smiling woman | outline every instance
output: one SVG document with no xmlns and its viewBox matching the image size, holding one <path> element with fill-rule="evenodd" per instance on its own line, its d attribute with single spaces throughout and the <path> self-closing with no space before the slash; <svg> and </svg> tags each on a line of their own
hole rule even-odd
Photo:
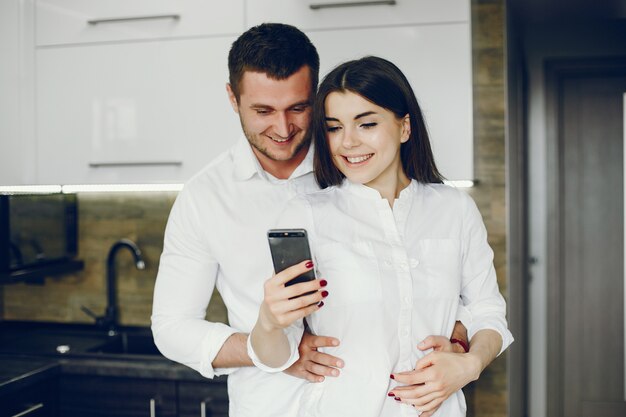
<svg viewBox="0 0 626 417">
<path fill-rule="evenodd" d="M 309 234 L 316 274 L 328 284 L 317 296 L 304 294 L 312 289 L 308 283 L 294 284 L 287 290 L 281 284 L 302 271 L 281 271 L 266 282 L 259 318 L 249 337 L 248 353 L 257 367 L 268 372 L 282 371 L 298 360 L 298 344 L 304 330 L 303 316 L 312 333 L 338 336 L 341 344 L 323 351 L 345 360 L 340 377 L 302 387 L 299 408 L 312 416 L 347 415 L 390 417 L 410 412 L 410 406 L 430 417 L 434 413 L 454 417 L 466 416 L 466 404 L 461 388 L 475 379 L 513 341 L 505 317 L 506 306 L 497 284 L 492 253 L 482 219 L 473 201 L 465 193 L 443 184 L 435 164 L 420 108 L 408 81 L 394 63 L 372 56 L 339 65 L 323 79 L 314 103 L 311 130 L 315 144 L 315 176 L 323 191 L 294 198 L 278 218 L 277 228 L 305 228 Z M 455 352 L 449 339 L 457 320 L 466 324 L 470 343 L 469 351 Z"/>
</svg>

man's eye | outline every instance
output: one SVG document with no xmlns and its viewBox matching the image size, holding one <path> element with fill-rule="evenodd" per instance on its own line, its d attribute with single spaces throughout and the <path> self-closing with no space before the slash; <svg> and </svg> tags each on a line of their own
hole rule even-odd
<svg viewBox="0 0 626 417">
<path fill-rule="evenodd" d="M 301 107 L 296 107 L 292 108 L 292 111 L 296 113 L 300 113 L 304 112 L 307 108 L 306 106 L 299 106 Z"/>
<path fill-rule="evenodd" d="M 365 123 L 360 126 L 363 127 L 365 129 L 373 128 L 373 127 L 377 126 L 377 123 L 373 122 L 371 123 Z"/>
<path fill-rule="evenodd" d="M 256 113 L 259 115 L 265 115 L 270 114 L 270 111 L 268 110 L 260 109 L 256 109 Z"/>
</svg>

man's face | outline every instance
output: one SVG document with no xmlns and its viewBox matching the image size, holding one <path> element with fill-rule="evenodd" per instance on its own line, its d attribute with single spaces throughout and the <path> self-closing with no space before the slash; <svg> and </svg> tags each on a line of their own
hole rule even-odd
<svg viewBox="0 0 626 417">
<path fill-rule="evenodd" d="M 285 80 L 270 79 L 265 73 L 246 71 L 239 85 L 240 97 L 238 102 L 228 85 L 229 97 L 234 110 L 239 114 L 243 130 L 263 168 L 275 176 L 282 177 L 281 172 L 292 167 L 291 172 L 303 160 L 308 149 L 308 143 L 303 142 L 310 121 L 312 92 L 309 66 L 304 66 Z"/>
</svg>

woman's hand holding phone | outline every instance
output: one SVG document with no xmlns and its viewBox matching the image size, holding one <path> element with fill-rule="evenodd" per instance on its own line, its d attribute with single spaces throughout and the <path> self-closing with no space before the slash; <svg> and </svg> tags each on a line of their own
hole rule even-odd
<svg viewBox="0 0 626 417">
<path fill-rule="evenodd" d="M 323 306 L 323 300 L 329 293 L 321 289 L 326 285 L 326 281 L 317 279 L 286 286 L 287 282 L 313 269 L 313 261 L 307 260 L 287 268 L 275 275 L 264 283 L 264 299 L 261 306 L 257 323 L 264 331 L 269 332 L 284 328 L 314 312 Z"/>
<path fill-rule="evenodd" d="M 315 279 L 290 285 L 284 285 L 289 281 L 311 270 L 314 264 L 310 261 L 304 261 L 287 268 L 273 276 L 264 284 L 264 299 L 261 305 L 257 322 L 250 335 L 250 341 L 256 355 L 264 365 L 274 368 L 278 368 L 284 365 L 291 355 L 291 349 L 287 338 L 283 330 L 296 321 L 316 311 L 324 305 L 322 301 L 329 293 L 321 288 L 327 284 L 324 280 Z"/>
</svg>

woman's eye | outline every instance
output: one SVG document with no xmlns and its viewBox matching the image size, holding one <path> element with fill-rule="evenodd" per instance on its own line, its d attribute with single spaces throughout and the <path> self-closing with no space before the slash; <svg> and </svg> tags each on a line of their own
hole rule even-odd
<svg viewBox="0 0 626 417">
<path fill-rule="evenodd" d="M 370 123 L 365 123 L 360 126 L 366 129 L 372 128 L 376 126 L 378 124 L 374 122 Z"/>
<path fill-rule="evenodd" d="M 327 132 L 332 133 L 337 131 L 341 128 L 338 126 L 327 126 L 326 128 Z"/>
</svg>

